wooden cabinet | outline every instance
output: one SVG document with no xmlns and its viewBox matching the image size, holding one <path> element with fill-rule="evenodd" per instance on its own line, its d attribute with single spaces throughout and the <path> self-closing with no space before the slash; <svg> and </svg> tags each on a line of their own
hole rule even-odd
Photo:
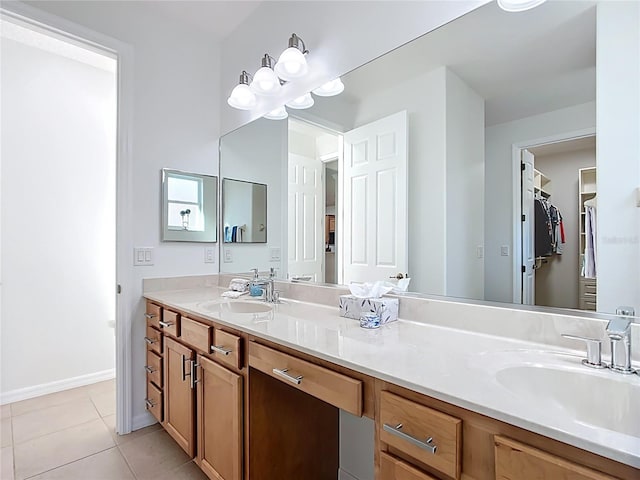
<svg viewBox="0 0 640 480">
<path fill-rule="evenodd" d="M 535 480 L 542 479 L 565 480 L 615 480 L 613 477 L 579 465 L 556 456 L 504 437 L 495 436 L 495 480 Z"/>
<path fill-rule="evenodd" d="M 361 381 L 279 351 L 270 348 L 263 345 L 252 342 L 250 346 L 250 365 L 259 370 L 300 390 L 357 416 L 362 416 L 363 410 L 363 385 Z"/>
<path fill-rule="evenodd" d="M 165 375 L 164 380 L 165 417 L 163 425 L 167 431 L 188 455 L 193 457 L 195 453 L 195 387 L 193 375 L 195 356 L 194 351 L 171 338 L 165 337 L 164 368 Z"/>
<path fill-rule="evenodd" d="M 197 383 L 197 421 L 198 459 L 201 468 L 211 479 L 230 480 L 242 479 L 243 443 L 243 377 L 205 357 L 199 355 L 197 361 L 199 365 Z"/>
<path fill-rule="evenodd" d="M 449 477 L 459 479 L 461 471 L 461 443 L 462 421 L 459 419 L 386 391 L 380 391 L 379 429 L 381 441 L 387 449 L 404 454 Z"/>
<path fill-rule="evenodd" d="M 364 374 L 299 351 L 264 340 L 225 326 L 151 303 L 147 304 L 146 367 L 147 409 L 212 480 L 250 480 L 302 478 L 309 480 L 335 479 L 339 464 L 339 408 L 356 415 L 364 415 L 375 420 L 375 480 L 547 480 L 634 480 L 640 477 L 639 470 L 552 439 Z M 168 329 L 160 323 L 166 321 L 174 324 Z"/>
</svg>

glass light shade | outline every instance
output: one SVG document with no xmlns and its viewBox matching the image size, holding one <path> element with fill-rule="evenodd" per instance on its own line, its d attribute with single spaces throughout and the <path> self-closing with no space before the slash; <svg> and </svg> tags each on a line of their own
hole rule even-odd
<svg viewBox="0 0 640 480">
<path fill-rule="evenodd" d="M 540 5 L 547 0 L 497 0 L 498 5 L 504 10 L 510 12 L 519 12 L 531 9 L 536 7 Z"/>
<path fill-rule="evenodd" d="M 286 103 L 286 106 L 295 109 L 304 109 L 309 108 L 314 105 L 314 101 L 310 93 L 308 93 L 295 99 L 290 102 Z"/>
<path fill-rule="evenodd" d="M 254 75 L 250 87 L 254 93 L 262 95 L 275 95 L 280 92 L 281 86 L 278 77 L 272 69 L 268 67 L 261 67 Z"/>
<path fill-rule="evenodd" d="M 308 66 L 304 54 L 298 49 L 293 47 L 289 47 L 281 54 L 274 68 L 274 70 L 278 77 L 287 81 L 294 80 L 303 77 L 308 71 Z"/>
<path fill-rule="evenodd" d="M 336 79 L 328 82 L 317 88 L 313 92 L 314 94 L 320 96 L 325 96 L 325 97 L 338 95 L 344 91 L 344 85 L 339 77 Z"/>
<path fill-rule="evenodd" d="M 233 90 L 228 100 L 228 104 L 232 107 L 238 109 L 245 110 L 249 110 L 256 106 L 257 101 L 255 94 L 251 90 L 248 85 L 244 84 L 238 84 Z"/>
<path fill-rule="evenodd" d="M 288 117 L 288 113 L 285 107 L 286 106 L 281 106 L 264 115 L 264 118 L 274 120 L 282 120 L 287 118 Z"/>
</svg>

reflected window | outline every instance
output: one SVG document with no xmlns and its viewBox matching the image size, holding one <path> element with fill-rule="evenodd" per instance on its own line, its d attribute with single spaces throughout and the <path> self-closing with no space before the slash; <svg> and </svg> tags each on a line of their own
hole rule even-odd
<svg viewBox="0 0 640 480">
<path fill-rule="evenodd" d="M 169 230 L 184 230 L 201 232 L 205 230 L 205 221 L 203 213 L 203 179 L 190 176 L 188 177 L 175 174 L 170 174 L 167 178 L 168 183 L 167 187 L 168 217 L 167 221 Z"/>
</svg>

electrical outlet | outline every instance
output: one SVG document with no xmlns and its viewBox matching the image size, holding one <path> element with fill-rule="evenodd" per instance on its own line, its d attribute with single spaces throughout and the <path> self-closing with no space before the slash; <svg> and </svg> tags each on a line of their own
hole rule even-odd
<svg viewBox="0 0 640 480">
<path fill-rule="evenodd" d="M 509 256 L 509 246 L 507 245 L 502 245 L 500 248 L 500 252 L 501 256 Z"/>
<path fill-rule="evenodd" d="M 205 247 L 204 250 L 204 263 L 215 263 L 215 248 L 213 247 Z"/>
<path fill-rule="evenodd" d="M 232 263 L 233 261 L 233 260 L 232 250 L 228 248 L 225 249 L 224 250 L 224 262 L 227 263 Z"/>
<path fill-rule="evenodd" d="M 153 259 L 153 247 L 135 247 L 134 250 L 134 266 L 150 266 L 154 264 Z"/>
</svg>

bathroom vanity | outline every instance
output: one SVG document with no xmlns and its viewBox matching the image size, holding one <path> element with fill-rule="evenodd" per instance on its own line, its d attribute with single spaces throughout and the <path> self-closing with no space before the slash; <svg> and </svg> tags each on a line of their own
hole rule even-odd
<svg viewBox="0 0 640 480">
<path fill-rule="evenodd" d="M 329 306 L 341 290 L 290 284 L 284 303 L 272 305 L 257 300 L 220 298 L 224 288 L 146 289 L 147 357 L 147 408 L 211 479 L 336 479 L 339 471 L 339 409 L 374 420 L 375 480 L 408 479 L 635 479 L 640 478 L 640 428 L 623 408 L 611 406 L 619 431 L 604 423 L 608 418 L 589 420 L 557 407 L 553 382 L 545 383 L 546 364 L 551 375 L 564 381 L 574 403 L 593 408 L 594 402 L 581 397 L 586 378 L 578 354 L 561 347 L 538 344 L 511 338 L 438 325 L 447 319 L 431 322 L 428 313 L 435 308 L 451 308 L 451 323 L 459 322 L 460 303 L 401 298 L 401 319 L 418 311 L 426 312 L 423 321 L 399 320 L 374 331 L 359 328 L 357 321 L 339 317 L 337 307 Z M 597 391 L 607 381 L 624 383 L 621 392 L 639 393 L 640 378 L 636 375 L 618 379 L 614 372 L 596 372 L 591 394 L 610 404 L 612 391 Z M 619 401 L 632 412 L 634 396 Z M 306 295 L 326 304 L 300 301 Z M 461 306 L 481 312 L 483 306 Z M 527 398 L 530 383 L 537 392 Z M 545 388 L 552 399 L 545 405 Z"/>
</svg>

